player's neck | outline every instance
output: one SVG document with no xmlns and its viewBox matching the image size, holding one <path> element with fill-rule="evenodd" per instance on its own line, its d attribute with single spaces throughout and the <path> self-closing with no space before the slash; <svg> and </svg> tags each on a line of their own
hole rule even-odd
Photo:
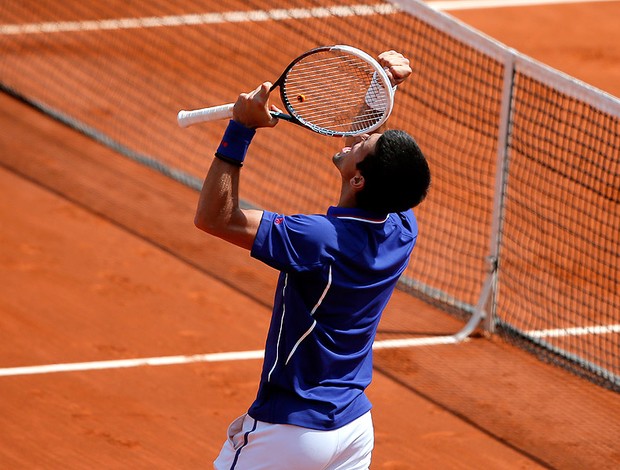
<svg viewBox="0 0 620 470">
<path fill-rule="evenodd" d="M 353 208 L 357 207 L 356 199 L 355 197 L 355 193 L 353 193 L 349 191 L 342 191 L 338 202 L 337 207 L 346 208 Z"/>
</svg>

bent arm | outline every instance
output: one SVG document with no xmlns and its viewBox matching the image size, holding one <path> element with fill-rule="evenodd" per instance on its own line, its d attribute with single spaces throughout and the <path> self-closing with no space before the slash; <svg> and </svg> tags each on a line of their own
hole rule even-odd
<svg viewBox="0 0 620 470">
<path fill-rule="evenodd" d="M 397 86 L 404 82 L 412 73 L 410 62 L 405 56 L 398 52 L 393 50 L 389 50 L 382 53 L 377 57 L 377 61 L 385 70 L 393 87 Z M 345 137 L 345 146 L 352 146 L 358 137 L 352 136 L 350 137 Z M 367 102 L 359 112 L 363 114 L 370 108 Z M 382 132 L 386 125 L 385 124 L 375 132 Z"/>
<path fill-rule="evenodd" d="M 261 127 L 273 127 L 278 121 L 269 114 L 268 101 L 271 84 L 266 82 L 250 93 L 240 95 L 233 109 L 233 121 L 229 125 L 203 184 L 194 221 L 197 228 L 246 249 L 251 249 L 262 217 L 262 211 L 256 210 L 242 209 L 239 204 L 239 189 L 240 171 L 245 157 L 245 153 L 254 134 L 253 129 Z"/>
<path fill-rule="evenodd" d="M 239 205 L 239 181 L 240 167 L 215 158 L 205 179 L 200 195 L 194 222 L 196 227 L 206 232 L 243 248 L 251 249 L 262 217 L 262 211 L 241 209 Z"/>
</svg>

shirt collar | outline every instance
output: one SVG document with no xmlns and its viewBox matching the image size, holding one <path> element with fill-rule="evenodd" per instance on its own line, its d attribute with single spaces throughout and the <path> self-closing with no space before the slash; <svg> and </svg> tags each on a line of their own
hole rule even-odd
<svg viewBox="0 0 620 470">
<path fill-rule="evenodd" d="M 327 210 L 327 215 L 336 217 L 342 219 L 358 220 L 363 222 L 380 224 L 386 222 L 388 218 L 388 215 L 364 210 L 359 208 L 347 208 L 332 206 Z"/>
</svg>

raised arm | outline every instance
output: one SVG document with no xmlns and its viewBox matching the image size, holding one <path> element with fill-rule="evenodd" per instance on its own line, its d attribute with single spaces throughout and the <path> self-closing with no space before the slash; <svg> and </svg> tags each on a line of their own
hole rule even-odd
<svg viewBox="0 0 620 470">
<path fill-rule="evenodd" d="M 393 50 L 382 52 L 377 58 L 379 64 L 385 68 L 393 86 L 397 86 L 403 82 L 412 74 L 412 70 L 410 66 L 410 61 L 400 53 Z"/>
<path fill-rule="evenodd" d="M 262 211 L 242 209 L 239 205 L 239 186 L 240 172 L 248 148 L 257 128 L 275 126 L 278 121 L 269 114 L 269 91 L 272 83 L 266 82 L 252 92 L 241 94 L 236 101 L 233 111 L 233 118 L 229 124 L 206 177 L 200 195 L 194 222 L 197 228 L 246 249 L 251 249 L 262 215 Z"/>
<path fill-rule="evenodd" d="M 377 61 L 385 70 L 393 87 L 395 87 L 403 82 L 412 74 L 412 70 L 410 66 L 410 61 L 402 54 L 393 50 L 389 50 L 382 53 L 377 57 Z M 345 146 L 351 146 L 359 139 L 354 136 L 345 137 Z M 364 115 L 372 105 L 367 98 L 366 102 L 360 110 L 360 115 Z M 383 132 L 381 131 L 387 127 L 384 123 L 376 132 Z"/>
</svg>

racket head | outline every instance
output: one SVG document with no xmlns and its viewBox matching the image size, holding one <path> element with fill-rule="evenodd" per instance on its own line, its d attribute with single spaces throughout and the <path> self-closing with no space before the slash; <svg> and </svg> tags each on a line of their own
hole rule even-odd
<svg viewBox="0 0 620 470">
<path fill-rule="evenodd" d="M 286 69 L 273 87 L 279 86 L 282 103 L 294 121 L 322 135 L 337 136 L 354 136 L 373 132 L 386 122 L 392 111 L 394 99 L 394 91 L 387 73 L 376 60 L 366 53 L 354 47 L 345 45 L 334 45 L 315 48 L 296 58 Z"/>
</svg>

